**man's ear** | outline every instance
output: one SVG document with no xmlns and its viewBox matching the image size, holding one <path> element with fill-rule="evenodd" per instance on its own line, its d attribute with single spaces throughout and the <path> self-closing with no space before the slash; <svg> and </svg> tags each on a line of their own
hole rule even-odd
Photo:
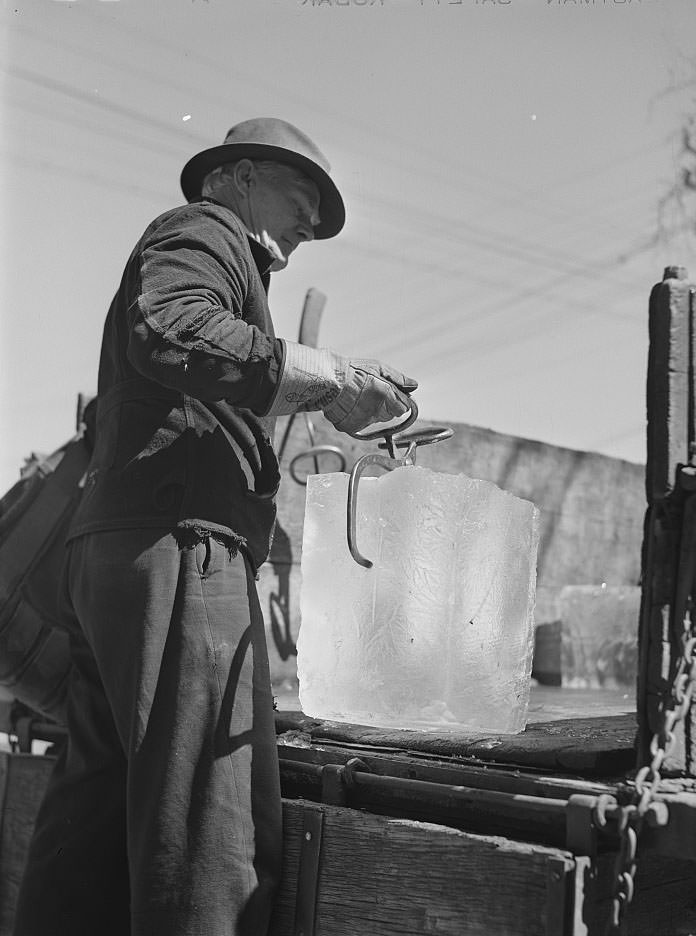
<svg viewBox="0 0 696 936">
<path fill-rule="evenodd" d="M 252 161 L 248 159 L 241 159 L 234 165 L 234 175 L 233 180 L 236 191 L 243 196 L 247 196 L 249 190 L 256 181 L 256 170 Z"/>
</svg>

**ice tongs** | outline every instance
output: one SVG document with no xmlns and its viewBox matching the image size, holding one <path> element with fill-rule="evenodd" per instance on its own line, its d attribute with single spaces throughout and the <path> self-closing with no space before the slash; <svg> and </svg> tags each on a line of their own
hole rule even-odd
<svg viewBox="0 0 696 936">
<path fill-rule="evenodd" d="M 400 467 L 415 465 L 417 447 L 446 440 L 454 434 L 452 428 L 441 426 L 432 426 L 401 435 L 403 431 L 411 426 L 418 417 L 418 409 L 416 403 L 410 400 L 410 413 L 399 423 L 367 432 L 351 433 L 353 437 L 362 441 L 370 441 L 381 437 L 385 440 L 377 446 L 387 451 L 388 455 L 369 453 L 358 459 L 351 472 L 349 481 L 347 507 L 347 538 L 349 550 L 354 560 L 364 568 L 371 568 L 374 564 L 362 555 L 357 546 L 356 536 L 357 520 L 357 496 L 360 477 L 368 467 L 376 465 L 390 471 Z M 401 457 L 396 457 L 396 449 L 406 449 L 405 454 Z"/>
</svg>

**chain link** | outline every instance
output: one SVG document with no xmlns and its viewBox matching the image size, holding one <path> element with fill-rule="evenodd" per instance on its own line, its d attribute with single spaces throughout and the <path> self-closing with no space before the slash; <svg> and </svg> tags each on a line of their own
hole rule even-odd
<svg viewBox="0 0 696 936">
<path fill-rule="evenodd" d="M 649 743 L 651 762 L 639 769 L 634 779 L 633 803 L 618 808 L 621 842 L 616 861 L 612 913 L 607 930 L 608 936 L 621 936 L 625 930 L 625 912 L 633 897 L 636 868 L 636 852 L 638 839 L 647 815 L 662 781 L 661 770 L 666 759 L 673 750 L 676 743 L 675 727 L 687 716 L 696 687 L 696 641 L 691 618 L 692 599 L 690 595 L 682 623 L 681 652 L 670 689 L 670 698 L 661 706 L 660 713 L 661 724 Z M 606 825 L 607 802 L 595 809 L 595 820 L 599 826 Z"/>
</svg>

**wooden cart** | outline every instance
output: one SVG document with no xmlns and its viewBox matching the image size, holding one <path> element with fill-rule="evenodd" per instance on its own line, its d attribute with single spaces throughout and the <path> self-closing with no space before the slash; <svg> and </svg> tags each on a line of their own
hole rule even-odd
<svg viewBox="0 0 696 936">
<path fill-rule="evenodd" d="M 316 721 L 295 712 L 279 712 L 276 719 L 284 801 L 284 865 L 282 887 L 273 922 L 272 936 L 510 936 L 579 936 L 605 933 L 614 919 L 634 936 L 683 936 L 696 930 L 696 738 L 692 726 L 693 647 L 690 618 L 696 556 L 696 525 L 692 503 L 696 459 L 694 287 L 681 269 L 669 268 L 651 296 L 651 346 L 648 379 L 648 424 L 647 511 L 644 540 L 638 714 L 553 721 L 532 725 L 521 736 L 438 736 Z M 0 936 L 8 935 L 32 824 L 53 760 L 23 752 L 0 754 Z M 30 720 L 14 729 L 27 737 L 57 734 Z M 636 769 L 642 766 L 642 797 L 634 781 Z"/>
</svg>

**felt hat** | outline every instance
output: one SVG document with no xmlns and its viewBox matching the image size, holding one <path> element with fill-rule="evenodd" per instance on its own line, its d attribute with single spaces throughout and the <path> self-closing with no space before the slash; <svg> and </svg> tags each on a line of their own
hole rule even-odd
<svg viewBox="0 0 696 936">
<path fill-rule="evenodd" d="M 244 158 L 275 161 L 298 168 L 317 185 L 320 195 L 320 222 L 314 229 L 315 239 L 324 239 L 332 237 L 339 233 L 345 222 L 345 209 L 341 195 L 329 175 L 330 166 L 326 158 L 310 138 L 292 124 L 277 118 L 254 118 L 235 125 L 228 131 L 223 144 L 205 150 L 192 157 L 186 164 L 181 175 L 181 186 L 186 199 L 190 201 L 200 196 L 203 180 L 210 171 L 223 164 Z"/>
</svg>

